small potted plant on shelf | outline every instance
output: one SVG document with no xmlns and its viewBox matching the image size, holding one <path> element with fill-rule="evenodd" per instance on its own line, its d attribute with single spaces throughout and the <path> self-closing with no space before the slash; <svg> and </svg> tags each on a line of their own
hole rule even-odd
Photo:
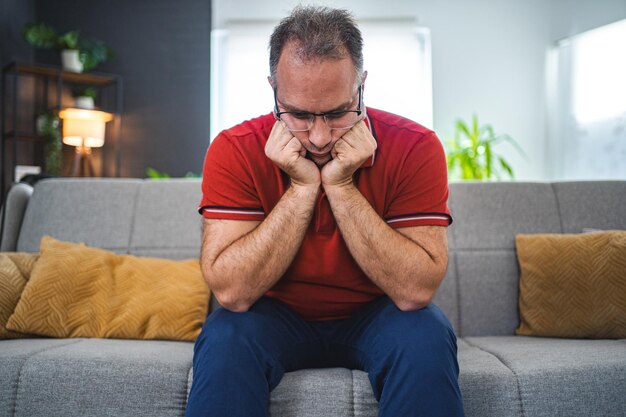
<svg viewBox="0 0 626 417">
<path fill-rule="evenodd" d="M 75 108 L 89 109 L 95 109 L 95 100 L 97 96 L 97 92 L 95 88 L 91 87 L 81 87 L 72 91 L 75 102 Z"/>
<path fill-rule="evenodd" d="M 102 41 L 93 39 L 81 39 L 79 35 L 79 31 L 74 30 L 61 35 L 50 25 L 40 23 L 38 24 L 26 24 L 23 28 L 23 35 L 25 40 L 30 44 L 36 47 L 48 49 L 55 48 L 61 52 L 61 60 L 64 69 L 69 71 L 78 72 L 88 71 L 94 68 L 101 63 L 114 58 L 114 54 L 111 48 L 107 47 Z"/>
</svg>

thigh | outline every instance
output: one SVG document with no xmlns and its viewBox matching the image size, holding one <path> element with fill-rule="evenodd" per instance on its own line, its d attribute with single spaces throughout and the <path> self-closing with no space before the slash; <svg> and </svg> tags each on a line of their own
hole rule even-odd
<svg viewBox="0 0 626 417">
<path fill-rule="evenodd" d="M 355 361 L 367 372 L 375 397 L 379 402 L 380 416 L 463 416 L 462 396 L 458 384 L 459 366 L 458 368 L 456 337 L 449 321 L 440 309 L 433 303 L 422 309 L 414 311 L 400 311 L 387 296 L 372 304 L 343 323 L 335 340 L 345 352 L 350 352 Z"/>
<path fill-rule="evenodd" d="M 267 297 L 262 297 L 246 312 L 240 313 L 232 312 L 220 307 L 209 315 L 196 342 L 193 354 L 199 358 L 204 354 L 213 357 L 222 356 L 226 359 L 236 357 L 238 353 L 245 354 L 249 352 L 258 356 L 262 356 L 269 366 L 284 368 L 280 371 L 289 371 L 311 366 L 315 361 L 323 347 L 323 342 L 320 337 L 310 324 L 290 309 L 283 302 Z"/>
<path fill-rule="evenodd" d="M 343 322 L 336 328 L 330 348 L 350 367 L 367 371 L 379 371 L 392 357 L 403 357 L 407 362 L 419 361 L 423 358 L 434 363 L 441 359 L 456 358 L 457 349 L 456 338 L 451 324 L 443 312 L 433 302 L 423 309 L 412 311 L 400 311 L 389 297 L 385 296 L 372 303 Z"/>
</svg>

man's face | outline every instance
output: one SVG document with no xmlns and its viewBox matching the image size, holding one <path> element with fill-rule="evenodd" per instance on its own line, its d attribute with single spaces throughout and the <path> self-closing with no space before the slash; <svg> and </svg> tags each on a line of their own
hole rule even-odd
<svg viewBox="0 0 626 417">
<path fill-rule="evenodd" d="M 341 110 L 355 110 L 358 104 L 357 81 L 353 63 L 349 56 L 341 59 L 309 60 L 304 61 L 296 55 L 294 42 L 285 44 L 276 69 L 276 88 L 279 111 L 298 111 L 316 113 L 322 113 Z M 332 130 L 327 126 L 322 117 L 316 117 L 312 127 L 309 131 L 297 131 L 291 132 L 301 143 L 307 151 L 307 157 L 312 160 L 320 167 L 324 165 L 332 159 L 331 151 L 337 141 L 347 130 Z"/>
</svg>

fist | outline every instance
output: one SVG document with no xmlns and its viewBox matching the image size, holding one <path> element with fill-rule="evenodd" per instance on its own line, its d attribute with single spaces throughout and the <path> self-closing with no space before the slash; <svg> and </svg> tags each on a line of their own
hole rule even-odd
<svg viewBox="0 0 626 417">
<path fill-rule="evenodd" d="M 333 159 L 324 166 L 322 170 L 322 182 L 325 187 L 339 185 L 343 185 L 351 182 L 354 173 L 368 158 L 372 156 L 377 147 L 377 143 L 363 120 L 361 120 L 338 140 L 335 144 L 331 153 Z"/>
<path fill-rule="evenodd" d="M 271 131 L 265 147 L 265 153 L 268 158 L 273 161 L 276 166 L 289 175 L 293 184 L 305 186 L 314 186 L 319 187 L 321 180 L 320 172 L 315 163 L 310 160 L 306 159 L 306 150 L 297 138 L 295 138 L 282 121 L 277 120 Z"/>
</svg>

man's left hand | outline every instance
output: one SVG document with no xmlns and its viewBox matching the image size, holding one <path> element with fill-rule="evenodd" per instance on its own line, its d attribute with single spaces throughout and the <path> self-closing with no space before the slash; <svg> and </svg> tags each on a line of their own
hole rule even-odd
<svg viewBox="0 0 626 417">
<path fill-rule="evenodd" d="M 321 171 L 322 183 L 324 187 L 328 187 L 344 185 L 351 183 L 353 174 L 368 158 L 372 156 L 377 147 L 377 143 L 363 119 L 361 120 L 336 142 L 331 152 L 332 160 L 325 164 Z"/>
</svg>

